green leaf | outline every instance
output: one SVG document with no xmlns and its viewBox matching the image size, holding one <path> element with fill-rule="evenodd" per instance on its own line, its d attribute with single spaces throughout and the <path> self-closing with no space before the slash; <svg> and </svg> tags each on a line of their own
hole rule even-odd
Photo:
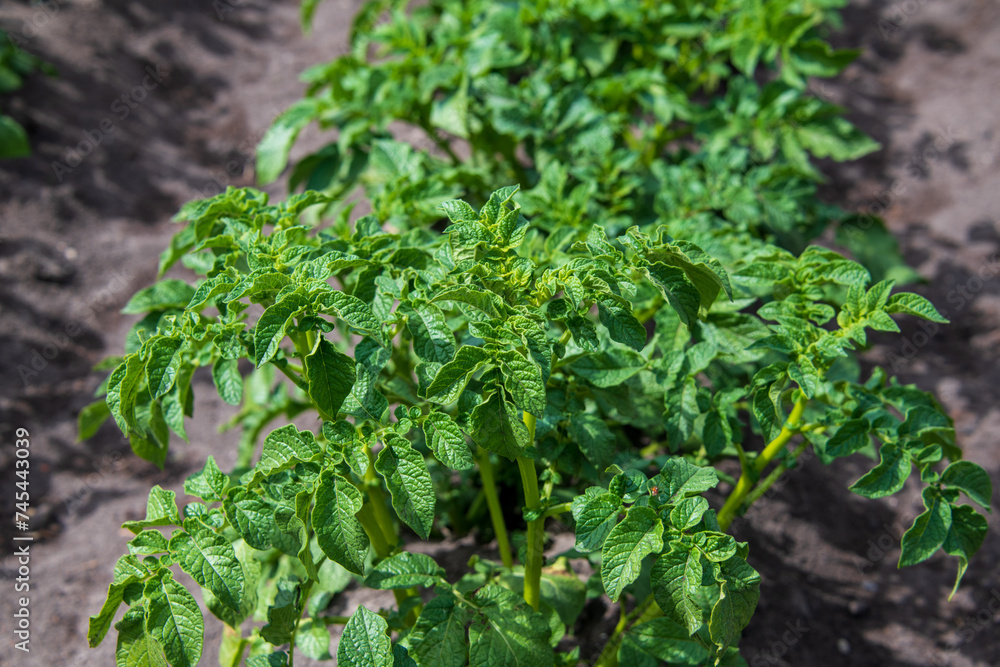
<svg viewBox="0 0 1000 667">
<path fill-rule="evenodd" d="M 245 590 L 245 583 L 242 566 L 237 559 L 233 546 L 223 537 L 204 527 L 192 533 L 177 532 L 170 539 L 170 549 L 182 570 L 187 573 L 198 583 L 212 592 L 221 602 L 235 611 L 240 611 Z"/>
<path fill-rule="evenodd" d="M 300 431 L 292 424 L 272 431 L 265 439 L 260 459 L 252 470 L 243 477 L 244 483 L 249 487 L 255 486 L 264 478 L 295 466 L 299 463 L 312 461 L 322 457 L 322 452 L 311 431 Z"/>
<path fill-rule="evenodd" d="M 682 531 L 686 530 L 698 524 L 705 512 L 710 508 L 707 500 L 700 496 L 695 496 L 682 499 L 677 503 L 671 511 L 669 516 L 670 522 L 675 529 Z"/>
<path fill-rule="evenodd" d="M 611 300 L 598 301 L 599 318 L 602 325 L 607 329 L 612 340 L 628 346 L 637 351 L 642 350 L 646 343 L 646 329 L 635 317 L 630 308 Z"/>
<path fill-rule="evenodd" d="M 135 409 L 140 380 L 145 368 L 145 364 L 138 354 L 129 354 L 125 359 L 112 373 L 108 381 L 107 395 L 105 399 L 111 414 L 123 433 L 128 434 L 139 430 L 136 422 Z"/>
<path fill-rule="evenodd" d="M 503 371 L 503 385 L 511 395 L 515 405 L 522 410 L 536 416 L 540 416 L 544 414 L 546 403 L 545 381 L 543 380 L 541 368 L 532 361 L 527 359 L 518 352 L 511 350 L 507 350 L 500 353 L 498 357 Z"/>
<path fill-rule="evenodd" d="M 91 648 L 97 647 L 103 640 L 110 628 L 117 610 L 123 599 L 123 594 L 127 586 L 138 581 L 138 577 L 133 576 L 119 582 L 115 582 L 109 585 L 106 599 L 97 615 L 90 617 L 87 636 L 88 644 Z"/>
<path fill-rule="evenodd" d="M 989 511 L 993 492 L 992 483 L 988 473 L 981 466 L 969 461 L 956 461 L 948 466 L 942 475 L 941 482 L 947 486 L 960 490 L 964 493 L 974 502 Z"/>
<path fill-rule="evenodd" d="M 937 311 L 935 307 L 925 298 L 919 295 L 911 293 L 899 293 L 890 297 L 886 306 L 886 312 L 891 313 L 900 313 L 912 315 L 928 320 L 944 324 L 950 323 L 949 321 Z"/>
<path fill-rule="evenodd" d="M 826 444 L 825 450 L 828 455 L 835 457 L 847 456 L 860 450 L 870 443 L 869 433 L 870 425 L 866 419 L 852 419 L 841 424 L 837 431 Z"/>
<path fill-rule="evenodd" d="M 621 497 L 613 493 L 598 493 L 600 494 L 577 496 L 572 503 L 572 512 L 576 525 L 576 547 L 579 551 L 586 552 L 594 551 L 602 548 L 607 537 L 615 526 L 619 515 L 623 508 Z"/>
<path fill-rule="evenodd" d="M 330 633 L 322 619 L 307 618 L 300 623 L 296 636 L 296 649 L 313 660 L 331 660 L 332 656 L 329 651 L 330 643 Z"/>
<path fill-rule="evenodd" d="M 223 508 L 227 519 L 248 545 L 258 550 L 269 550 L 272 546 L 272 541 L 276 528 L 274 522 L 274 510 L 262 497 L 255 493 L 241 488 L 237 488 L 230 492 L 228 497 L 223 501 Z"/>
<path fill-rule="evenodd" d="M 713 642 L 724 650 L 737 641 L 742 630 L 750 621 L 760 596 L 760 575 L 739 556 L 734 556 L 730 559 L 720 564 L 720 573 L 717 577 L 720 587 L 719 598 L 712 610 L 709 625 L 710 634 Z"/>
<path fill-rule="evenodd" d="M 458 350 L 453 360 L 443 365 L 427 389 L 426 398 L 442 404 L 447 404 L 455 401 L 468 383 L 470 376 L 491 358 L 490 354 L 482 348 L 474 346 L 462 346 Z"/>
<path fill-rule="evenodd" d="M 498 305 L 502 305 L 498 298 L 492 293 L 469 286 L 459 286 L 443 290 L 431 299 L 432 303 L 443 301 L 454 301 L 468 304 L 476 308 L 492 318 L 496 318 L 500 316 Z"/>
<path fill-rule="evenodd" d="M 375 462 L 375 469 L 385 480 L 391 496 L 392 505 L 400 518 L 425 540 L 428 539 L 434 519 L 436 495 L 431 477 L 422 454 L 415 450 L 405 438 L 386 433 L 383 447 Z"/>
<path fill-rule="evenodd" d="M 123 523 L 122 527 L 131 531 L 136 534 L 145 528 L 160 526 L 181 525 L 182 521 L 177 509 L 175 492 L 162 489 L 158 484 L 150 490 L 147 503 L 146 519 L 139 521 L 130 521 Z"/>
<path fill-rule="evenodd" d="M 239 371 L 237 360 L 220 359 L 213 364 L 212 371 L 213 381 L 222 399 L 229 405 L 239 405 L 242 400 L 243 390 L 243 379 Z"/>
<path fill-rule="evenodd" d="M 275 646 L 279 646 L 290 641 L 295 631 L 301 612 L 298 602 L 300 595 L 299 585 L 295 580 L 287 578 L 277 580 L 277 592 L 273 602 L 267 609 L 267 624 L 261 628 L 260 635 L 264 640 Z"/>
<path fill-rule="evenodd" d="M 344 667 L 392 667 L 393 661 L 390 638 L 387 632 L 388 625 L 385 619 L 360 605 L 346 625 L 338 645 L 337 656 L 337 665 Z"/>
<path fill-rule="evenodd" d="M 441 309 L 432 303 L 417 302 L 412 307 L 408 304 L 401 304 L 398 309 L 399 313 L 406 316 L 406 326 L 413 340 L 414 353 L 422 360 L 436 362 L 444 364 L 452 360 L 455 354 L 455 337 L 448 325 L 444 314 Z"/>
<path fill-rule="evenodd" d="M 522 454 L 529 444 L 529 434 L 527 426 L 518 418 L 515 406 L 503 398 L 503 391 L 499 389 L 491 393 L 485 400 L 473 409 L 470 418 L 471 432 L 470 436 L 475 444 L 507 458 L 512 461 Z"/>
<path fill-rule="evenodd" d="M 705 664 L 708 659 L 708 651 L 681 625 L 669 618 L 661 617 L 634 626 L 625 633 L 619 651 L 619 665 L 638 665 L 643 656 L 649 656 L 665 663 L 675 664 Z"/>
<path fill-rule="evenodd" d="M 458 424 L 447 414 L 432 410 L 423 424 L 423 430 L 427 444 L 438 460 L 455 470 L 470 470 L 474 465 L 472 453 Z"/>
<path fill-rule="evenodd" d="M 432 587 L 444 581 L 445 572 L 429 555 L 404 551 L 389 557 L 379 562 L 365 580 L 365 585 L 378 590 L 403 589 L 417 586 Z"/>
<path fill-rule="evenodd" d="M 292 293 L 265 310 L 257 322 L 254 331 L 254 341 L 255 363 L 258 368 L 275 356 L 288 328 L 293 322 L 293 318 L 304 310 L 305 306 L 303 297 L 296 293 Z"/>
<path fill-rule="evenodd" d="M 302 0 L 300 7 L 300 21 L 303 32 L 307 34 L 311 31 L 314 14 L 316 9 L 320 3 L 320 0 Z"/>
<path fill-rule="evenodd" d="M 569 421 L 569 428 L 571 436 L 585 456 L 597 469 L 602 470 L 612 463 L 615 453 L 614 445 L 615 437 L 604 421 L 596 415 L 588 413 L 574 415 Z"/>
<path fill-rule="evenodd" d="M 901 552 L 898 567 L 914 565 L 927 559 L 944 544 L 949 532 L 952 522 L 951 506 L 933 486 L 924 489 L 922 496 L 926 510 L 916 518 L 913 524 L 904 534 L 901 541 Z"/>
<path fill-rule="evenodd" d="M 946 553 L 959 558 L 959 568 L 951 596 L 956 592 L 967 568 L 969 559 L 976 553 L 981 546 L 988 530 L 988 525 L 985 518 L 968 505 L 951 506 L 952 521 L 942 547 Z"/>
<path fill-rule="evenodd" d="M 596 387 L 605 388 L 618 385 L 640 372 L 648 364 L 647 359 L 640 354 L 628 348 L 614 347 L 593 353 L 586 354 L 572 362 L 569 367 Z"/>
<path fill-rule="evenodd" d="M 152 398 L 159 398 L 170 390 L 174 382 L 181 359 L 179 352 L 183 345 L 183 341 L 177 338 L 163 337 L 156 337 L 149 342 L 146 365 L 147 382 Z"/>
<path fill-rule="evenodd" d="M 205 500 L 221 500 L 229 483 L 229 477 L 220 470 L 213 456 L 209 454 L 204 468 L 200 471 L 191 475 L 185 480 L 184 487 L 185 494 L 199 497 Z"/>
<path fill-rule="evenodd" d="M 27 134 L 24 128 L 12 118 L 6 115 L 0 114 L 0 157 L 5 159 L 10 158 L 25 157 L 31 154 L 30 146 Z"/>
<path fill-rule="evenodd" d="M 308 97 L 297 102 L 279 116 L 267 131 L 257 147 L 257 159 L 256 164 L 258 180 L 262 185 L 275 181 L 286 167 L 291 147 L 301 130 L 315 118 L 321 109 L 318 100 Z M 307 16 L 311 19 L 311 12 L 304 5 L 302 9 L 303 22 Z"/>
<path fill-rule="evenodd" d="M 852 491 L 867 498 L 880 498 L 894 494 L 902 488 L 911 470 L 911 460 L 908 452 L 897 445 L 890 443 L 885 443 L 880 450 L 880 463 L 873 469 L 848 488 Z"/>
<path fill-rule="evenodd" d="M 552 667 L 554 663 L 553 650 L 548 640 L 551 632 L 548 624 L 540 614 L 532 610 L 522 598 L 513 592 L 494 584 L 489 584 L 475 592 L 474 601 L 479 607 L 469 628 L 469 667 Z"/>
<path fill-rule="evenodd" d="M 85 406 L 80 412 L 77 419 L 78 427 L 78 443 L 87 440 L 94 436 L 100 427 L 111 415 L 110 410 L 105 400 L 101 399 Z"/>
<path fill-rule="evenodd" d="M 702 493 L 718 485 L 719 479 L 714 468 L 697 466 L 680 457 L 674 457 L 667 460 L 659 474 L 650 483 L 659 487 L 659 496 L 665 504 L 674 504 L 684 497 Z"/>
<path fill-rule="evenodd" d="M 330 470 L 324 470 L 320 477 L 320 481 L 316 491 L 315 504 L 311 520 L 320 548 L 329 558 L 355 574 L 362 575 L 370 543 L 369 539 L 356 515 L 363 505 L 363 499 L 360 491 L 343 477 Z"/>
<path fill-rule="evenodd" d="M 166 658 L 173 667 L 195 667 L 199 662 L 202 653 L 204 629 L 203 618 L 198 604 L 192 595 L 182 586 L 175 581 L 168 570 L 162 570 L 161 574 L 151 579 L 146 583 L 143 594 L 147 601 L 145 632 L 162 647 Z"/>
<path fill-rule="evenodd" d="M 685 627 L 690 635 L 694 635 L 703 625 L 702 610 L 699 601 L 702 595 L 703 566 L 698 551 L 672 546 L 672 550 L 658 557 L 651 570 L 650 580 L 655 600 L 666 615 Z"/>
<path fill-rule="evenodd" d="M 127 314 L 141 314 L 150 311 L 170 309 L 184 309 L 190 301 L 195 292 L 195 288 L 181 280 L 167 279 L 156 283 L 137 292 L 120 312 Z"/>
<path fill-rule="evenodd" d="M 663 547 L 663 526 L 655 511 L 648 507 L 635 505 L 629 508 L 625 518 L 612 529 L 604 543 L 602 550 L 601 577 L 606 591 L 612 601 L 618 601 L 622 591 L 638 577 L 643 559 L 649 554 L 659 552 Z"/>
<path fill-rule="evenodd" d="M 288 661 L 288 655 L 283 651 L 277 651 L 267 654 L 260 654 L 246 658 L 246 667 L 287 667 Z"/>
<path fill-rule="evenodd" d="M 309 395 L 322 414 L 334 420 L 357 379 L 355 363 L 354 359 L 342 353 L 330 342 L 324 338 L 320 338 L 314 352 L 306 357 L 305 366 Z"/>
<path fill-rule="evenodd" d="M 661 262 L 655 262 L 646 268 L 651 280 L 659 289 L 673 309 L 678 313 L 682 322 L 687 325 L 697 320 L 701 299 L 699 291 L 687 276 L 683 270 L 675 266 L 670 266 Z"/>
<path fill-rule="evenodd" d="M 450 593 L 437 596 L 425 605 L 411 633 L 411 652 L 420 665 L 430 665 L 434 667 L 465 667 L 468 650 L 465 626 L 469 619 L 469 613 L 456 603 L 456 599 Z"/>
</svg>

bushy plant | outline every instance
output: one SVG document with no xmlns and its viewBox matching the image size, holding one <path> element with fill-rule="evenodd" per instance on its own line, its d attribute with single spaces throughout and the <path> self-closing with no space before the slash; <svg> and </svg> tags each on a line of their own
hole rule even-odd
<svg viewBox="0 0 1000 667">
<path fill-rule="evenodd" d="M 355 25 L 354 52 L 322 75 L 335 97 L 311 100 L 341 132 L 337 144 L 297 165 L 292 180 L 319 187 L 274 205 L 257 189 L 233 189 L 181 209 L 182 228 L 160 259 L 160 277 L 179 262 L 199 276 L 195 282 L 166 278 L 134 295 L 124 312 L 141 315 L 100 394 L 79 416 L 82 437 L 112 416 L 138 455 L 161 466 L 194 410 L 193 375 L 208 366 L 222 400 L 241 407 L 229 425 L 242 429 L 234 468 L 222 471 L 213 456 L 183 486 L 193 500 L 178 508 L 176 494 L 154 486 L 145 519 L 124 524 L 135 535 L 114 571 L 107 602 L 90 623 L 91 646 L 118 629 L 117 664 L 195 665 L 202 656 L 203 608 L 174 575 L 179 568 L 200 586 L 204 607 L 226 624 L 220 665 L 291 666 L 296 652 L 318 659 L 331 657 L 329 625 L 344 625 L 335 653 L 342 665 L 639 665 L 746 665 L 736 647 L 760 597 L 760 577 L 727 529 L 810 447 L 823 463 L 860 452 L 879 462 L 850 489 L 870 499 L 892 495 L 918 470 L 926 508 L 902 538 L 901 566 L 921 562 L 940 549 L 958 559 L 957 586 L 986 532 L 986 521 L 961 495 L 988 509 L 993 488 L 985 470 L 960 458 L 952 422 L 932 395 L 890 379 L 878 368 L 862 378 L 857 356 L 871 331 L 897 331 L 894 315 L 946 322 L 931 304 L 830 249 L 804 244 L 837 216 L 814 200 L 813 169 L 789 137 L 817 137 L 812 118 L 764 119 L 743 95 L 821 111 L 827 145 L 869 147 L 837 114 L 801 91 L 816 58 L 835 70 L 846 56 L 821 48 L 811 35 L 833 3 L 724 3 L 724 13 L 696 2 L 666 4 L 430 3 L 373 28 L 380 5 L 369 4 Z M 464 571 L 446 570 L 414 544 L 466 532 L 474 525 L 497 545 L 474 556 Z M 578 620 L 587 598 L 620 603 L 621 618 L 602 652 L 581 656 Z M 330 616 L 329 605 L 352 582 L 394 593 L 396 606 Z M 389 137 L 387 124 L 408 114 L 430 133 L 443 157 Z M 735 131 L 738 116 L 789 135 L 771 147 L 728 145 L 767 139 Z M 423 77 L 454 62 L 461 73 L 429 85 L 429 97 L 408 97 Z M 277 141 L 286 116 L 265 140 L 262 161 L 283 156 L 296 130 Z M 547 529 L 575 531 L 575 547 L 546 557 Z M 345 198 L 360 182 L 373 212 L 354 220 Z M 399 56 L 367 64 L 370 41 L 391 38 Z M 618 35 L 614 49 L 575 49 L 602 29 Z M 782 65 L 762 90 L 748 74 L 758 62 Z M 465 160 L 437 130 L 465 127 Z M 512 486 L 521 500 L 516 512 L 505 511 L 501 495 Z M 455 115 L 447 86 L 465 91 L 464 111 Z M 632 72 L 640 79 L 631 90 L 610 88 Z M 532 187 L 524 193 L 499 181 L 522 178 Z M 662 88 L 664 99 L 636 109 Z"/>
</svg>

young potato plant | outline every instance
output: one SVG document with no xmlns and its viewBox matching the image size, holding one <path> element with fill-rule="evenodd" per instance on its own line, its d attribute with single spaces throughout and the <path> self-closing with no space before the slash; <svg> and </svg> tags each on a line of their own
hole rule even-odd
<svg viewBox="0 0 1000 667">
<path fill-rule="evenodd" d="M 222 400 L 242 407 L 232 423 L 244 430 L 233 470 L 222 470 L 213 456 L 185 482 L 182 508 L 171 490 L 152 488 L 145 519 L 124 524 L 135 535 L 115 567 L 105 606 L 90 620 L 90 645 L 117 629 L 117 664 L 189 666 L 202 659 L 205 608 L 226 624 L 219 664 L 275 667 L 294 664 L 296 653 L 349 666 L 650 665 L 745 665 L 736 645 L 760 598 L 760 576 L 748 562 L 749 548 L 726 530 L 810 446 L 823 462 L 860 452 L 880 461 L 850 489 L 872 499 L 898 492 L 916 467 L 926 508 L 902 538 L 901 566 L 921 562 L 940 549 L 958 559 L 957 585 L 986 531 L 985 519 L 961 497 L 988 508 L 992 491 L 986 472 L 961 458 L 951 421 L 931 395 L 889 380 L 880 369 L 862 381 L 853 354 L 870 331 L 897 331 L 893 315 L 945 321 L 927 300 L 872 280 L 864 267 L 816 245 L 797 255 L 764 241 L 725 265 L 662 223 L 608 234 L 604 219 L 580 219 L 568 235 L 523 216 L 514 185 L 493 192 L 478 210 L 462 200 L 442 202 L 437 220 L 422 210 L 408 226 L 372 215 L 323 227 L 300 224 L 306 208 L 330 205 L 327 195 L 310 191 L 273 206 L 262 192 L 241 188 L 186 205 L 177 217 L 185 225 L 161 257 L 160 276 L 178 261 L 202 276 L 195 282 L 164 279 L 134 295 L 124 311 L 143 315 L 103 389 L 107 395 L 80 414 L 83 436 L 110 414 L 141 456 L 163 466 L 171 431 L 183 438 L 195 404 L 192 379 L 198 367 L 208 367 Z M 467 570 L 445 569 L 418 544 L 460 532 L 478 504 L 497 544 L 470 559 Z M 621 618 L 602 651 L 582 653 L 580 615 L 586 599 L 601 596 L 621 605 Z M 395 595 L 390 609 L 358 607 L 345 617 L 328 611 L 336 595 L 353 582 Z M 575 530 L 574 548 L 547 552 L 548 532 Z M 518 512 L 504 512 L 500 492 L 517 486 Z M 182 571 L 200 587 L 203 604 L 177 579 Z M 727 494 L 714 509 L 708 498 L 722 481 Z M 332 649 L 330 625 L 344 626 Z"/>
<path fill-rule="evenodd" d="M 635 0 L 520 0 L 513 2 L 434 0 L 424 3 L 381 0 L 366 3 L 355 20 L 348 54 L 306 71 L 307 95 L 278 118 L 258 149 L 257 167 L 261 182 L 274 181 L 286 167 L 289 151 L 300 131 L 311 123 L 338 131 L 336 141 L 300 161 L 291 171 L 290 187 L 324 191 L 337 199 L 361 184 L 381 217 L 434 221 L 440 201 L 461 197 L 480 207 L 500 184 L 520 182 L 525 213 L 544 231 L 578 229 L 585 235 L 591 221 L 600 220 L 612 237 L 631 227 L 654 225 L 666 215 L 708 237 L 736 229 L 799 253 L 827 229 L 879 278 L 911 281 L 917 276 L 902 263 L 894 240 L 877 218 L 863 219 L 817 200 L 816 187 L 821 178 L 809 156 L 851 161 L 879 147 L 842 117 L 842 109 L 813 95 L 806 80 L 834 76 L 856 57 L 856 51 L 833 49 L 824 39 L 845 0 L 639 2 Z M 416 148 L 403 167 L 383 154 L 394 135 Z M 721 261 L 733 246 L 705 238 L 698 242 Z M 307 19 L 316 3 L 304 7 Z"/>
</svg>

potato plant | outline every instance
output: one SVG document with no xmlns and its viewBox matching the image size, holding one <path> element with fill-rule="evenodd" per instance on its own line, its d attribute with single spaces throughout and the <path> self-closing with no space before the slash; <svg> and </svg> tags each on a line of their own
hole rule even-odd
<svg viewBox="0 0 1000 667">
<path fill-rule="evenodd" d="M 133 534 L 87 637 L 92 646 L 117 629 L 117 665 L 195 665 L 202 659 L 205 609 L 225 624 L 219 663 L 255 667 L 293 666 L 296 654 L 349 666 L 745 665 L 737 646 L 761 593 L 749 546 L 727 534 L 731 524 L 810 449 L 823 464 L 858 453 L 874 464 L 850 489 L 873 500 L 897 493 L 916 469 L 925 507 L 902 538 L 901 566 L 919 563 L 940 550 L 957 559 L 956 588 L 984 537 L 992 487 L 983 468 L 961 459 L 952 422 L 932 395 L 857 363 L 870 331 L 898 332 L 894 316 L 946 321 L 924 297 L 894 290 L 894 278 L 910 278 L 877 232 L 857 262 L 809 241 L 847 217 L 815 199 L 816 172 L 808 155 L 850 159 L 874 147 L 834 109 L 805 91 L 805 76 L 834 74 L 851 56 L 826 47 L 819 33 L 838 2 L 468 3 L 433 1 L 405 11 L 401 3 L 368 3 L 355 23 L 352 54 L 308 74 L 316 86 L 274 126 L 259 151 L 262 175 L 276 178 L 299 129 L 313 120 L 339 129 L 338 142 L 295 165 L 291 181 L 309 189 L 274 205 L 260 190 L 235 189 L 183 206 L 180 230 L 160 258 L 160 280 L 133 296 L 123 312 L 140 315 L 95 402 L 79 414 L 82 438 L 112 417 L 138 455 L 161 467 L 194 411 L 194 373 L 206 367 L 222 400 L 240 408 L 227 426 L 241 430 L 237 452 L 210 458 L 183 485 L 188 502 L 157 486 L 150 491 L 145 519 L 124 524 Z M 602 650 L 583 653 L 581 611 L 596 596 L 619 605 L 620 619 Z M 425 552 L 474 528 L 484 547 L 461 569 Z M 391 592 L 395 605 L 330 612 L 337 595 L 353 584 Z M 432 150 L 388 134 L 396 120 L 425 130 Z M 357 217 L 346 197 L 360 185 L 371 213 Z M 547 537 L 573 530 L 574 547 L 556 551 Z M 198 276 L 194 281 L 162 277 L 179 263 Z M 197 583 L 203 604 L 176 578 L 181 571 Z M 333 648 L 330 626 L 343 626 Z"/>
</svg>

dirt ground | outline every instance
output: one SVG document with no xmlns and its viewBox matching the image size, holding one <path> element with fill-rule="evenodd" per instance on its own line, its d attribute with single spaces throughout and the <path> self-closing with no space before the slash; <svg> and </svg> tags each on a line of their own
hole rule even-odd
<svg viewBox="0 0 1000 667">
<path fill-rule="evenodd" d="M 276 113 L 301 94 L 297 72 L 342 52 L 354 1 L 325 0 L 309 37 L 299 31 L 296 0 L 163 0 L 151 4 L 122 0 L 51 0 L 42 8 L 6 1 L 0 9 L 0 26 L 25 38 L 25 48 L 55 65 L 59 78 L 33 77 L 23 91 L 3 101 L 7 110 L 27 126 L 36 154 L 0 164 L 0 436 L 11 444 L 15 428 L 28 428 L 32 442 L 31 654 L 13 650 L 13 535 L 9 522 L 0 522 L 1 585 L 0 665 L 113 665 L 113 639 L 94 651 L 86 647 L 87 618 L 101 607 L 113 565 L 128 539 L 117 526 L 141 515 L 152 483 L 179 490 L 183 478 L 213 453 L 224 468 L 232 464 L 234 436 L 214 431 L 234 410 L 216 398 L 209 377 L 197 376 L 197 418 L 190 423 L 191 445 L 177 443 L 163 472 L 135 458 L 112 424 L 87 443 L 76 443 L 75 418 L 102 379 L 89 368 L 104 356 L 119 352 L 132 319 L 118 312 L 133 292 L 153 282 L 158 255 L 174 230 L 169 219 L 183 201 L 217 191 L 222 184 L 252 185 L 252 149 Z M 852 119 L 881 142 L 885 150 L 855 164 L 827 166 L 826 199 L 860 211 L 882 212 L 909 260 L 929 282 L 915 287 L 947 312 L 951 326 L 926 328 L 904 321 L 903 336 L 880 336 L 865 359 L 894 369 L 902 380 L 937 392 L 952 414 L 967 457 L 982 464 L 1000 486 L 1000 360 L 995 352 L 1000 341 L 1000 115 L 1000 6 L 990 0 L 852 1 L 838 43 L 865 51 L 839 80 L 818 85 L 815 91 L 849 108 Z M 854 457 L 826 469 L 809 460 L 736 526 L 737 536 L 751 542 L 751 563 L 764 575 L 761 602 L 741 646 L 750 665 L 989 667 L 1000 663 L 1000 521 L 990 516 L 991 533 L 970 566 L 962 588 L 949 603 L 955 563 L 940 556 L 912 569 L 897 571 L 898 539 L 920 509 L 915 485 L 896 498 L 870 502 L 845 490 L 871 463 Z M 13 447 L 0 447 L 0 510 L 13 514 Z M 220 626 L 208 616 L 204 664 L 213 664 Z M 296 154 L 318 144 L 318 134 L 309 132 Z M 363 598 L 349 593 L 338 604 L 347 610 Z M 439 545 L 465 554 L 470 544 Z"/>
</svg>

